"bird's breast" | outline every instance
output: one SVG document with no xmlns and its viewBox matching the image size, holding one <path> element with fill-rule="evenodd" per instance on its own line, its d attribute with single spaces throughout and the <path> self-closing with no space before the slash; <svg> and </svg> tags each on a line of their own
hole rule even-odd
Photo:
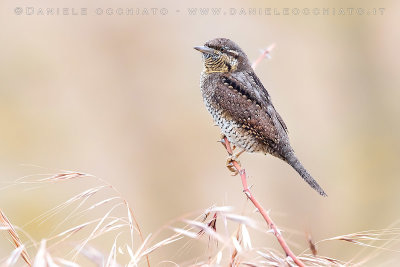
<svg viewBox="0 0 400 267">
<path fill-rule="evenodd" d="M 262 147 L 254 136 L 241 126 L 243 124 L 237 121 L 229 115 L 227 111 L 222 109 L 214 96 L 217 85 L 215 79 L 209 74 L 202 72 L 200 80 L 200 85 L 204 102 L 207 109 L 212 116 L 214 121 L 220 128 L 222 132 L 228 139 L 235 146 L 248 152 L 252 152 L 261 151 Z"/>
</svg>

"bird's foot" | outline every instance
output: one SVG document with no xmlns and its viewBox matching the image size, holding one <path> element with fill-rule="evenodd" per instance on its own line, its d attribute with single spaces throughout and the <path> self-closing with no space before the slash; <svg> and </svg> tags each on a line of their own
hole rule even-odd
<svg viewBox="0 0 400 267">
<path fill-rule="evenodd" d="M 232 176 L 236 176 L 239 172 L 238 171 L 234 165 L 233 162 L 236 162 L 240 167 L 240 161 L 238 160 L 236 155 L 229 155 L 227 158 L 226 163 L 226 167 L 227 167 L 229 171 L 231 171 Z"/>
<path fill-rule="evenodd" d="M 245 151 L 244 149 L 238 153 L 236 154 L 233 153 L 236 147 L 235 145 L 231 144 L 224 134 L 221 134 L 220 138 L 221 138 L 220 142 L 227 150 L 229 155 L 226 161 L 226 166 L 233 176 L 236 176 L 239 172 L 234 163 L 236 163 L 240 168 L 240 162 L 238 159 L 239 156 Z"/>
<path fill-rule="evenodd" d="M 236 162 L 239 166 L 240 167 L 241 165 L 240 160 L 239 162 L 238 157 L 246 150 L 243 150 L 239 152 L 240 153 L 229 155 L 226 162 L 226 164 L 227 168 L 231 171 L 233 176 L 235 176 L 239 173 L 238 169 L 234 166 L 234 162 Z"/>
</svg>

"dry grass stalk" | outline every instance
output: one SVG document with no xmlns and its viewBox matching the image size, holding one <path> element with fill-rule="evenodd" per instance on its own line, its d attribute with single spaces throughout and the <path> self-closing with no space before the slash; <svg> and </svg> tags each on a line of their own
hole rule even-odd
<svg viewBox="0 0 400 267">
<path fill-rule="evenodd" d="M 32 266 L 32 262 L 27 252 L 24 248 L 24 246 L 19 237 L 15 229 L 6 216 L 3 212 L 4 211 L 0 210 L 0 225 L 2 229 L 7 231 L 11 237 L 13 241 L 14 246 L 20 250 L 17 250 L 19 254 L 28 265 L 28 266 Z"/>
<path fill-rule="evenodd" d="M 159 229 L 156 234 L 150 235 L 134 248 L 133 243 L 134 235 L 140 233 L 139 226 L 129 205 L 119 194 L 105 197 L 92 203 L 85 203 L 107 187 L 119 192 L 111 186 L 103 182 L 88 190 L 84 190 L 55 208 L 41 216 L 38 220 L 43 221 L 56 212 L 61 212 L 65 204 L 78 206 L 78 208 L 71 207 L 74 211 L 68 215 L 69 220 L 88 213 L 93 210 L 101 208 L 105 212 L 99 217 L 89 221 L 81 222 L 48 238 L 43 239 L 37 252 L 33 266 L 78 266 L 77 255 L 85 256 L 89 261 L 100 266 L 126 266 L 131 267 L 149 265 L 148 256 L 154 252 L 159 251 L 168 246 L 186 239 L 186 244 L 197 242 L 205 243 L 206 253 L 193 256 L 193 261 L 177 264 L 169 257 L 163 262 L 180 266 L 294 266 L 299 265 L 289 256 L 268 247 L 260 247 L 252 243 L 251 234 L 270 236 L 272 232 L 278 240 L 283 239 L 278 228 L 273 223 L 267 232 L 261 222 L 235 212 L 232 207 L 224 206 L 214 206 L 204 211 L 203 215 L 196 216 L 200 211 L 187 214 L 173 220 Z M 399 227 L 381 230 L 367 231 L 327 239 L 314 243 L 308 236 L 310 254 L 302 253 L 296 258 L 306 266 L 360 266 L 372 257 L 372 253 L 368 254 L 368 258 L 363 258 L 361 263 L 354 260 L 343 262 L 339 260 L 316 255 L 316 245 L 324 241 L 343 241 L 367 247 L 375 247 L 383 250 L 392 251 L 389 247 L 373 245 L 372 242 L 379 241 L 391 242 L 399 239 L 400 233 Z M 14 228 L 4 214 L 0 212 L 0 230 L 8 231 L 13 238 L 16 247 L 2 263 L 4 267 L 10 267 L 14 265 L 19 257 L 23 257 L 25 251 L 27 258 L 24 262 L 30 262 L 25 249 Z M 113 242 L 104 254 L 95 248 L 95 239 L 108 233 L 114 234 Z M 68 257 L 64 254 L 60 258 L 58 248 L 72 243 L 74 245 Z M 254 198 L 248 189 L 244 170 L 239 169 L 246 195 L 249 199 Z M 174 231 L 161 241 L 158 239 L 162 231 Z M 120 259 L 122 254 L 129 258 L 127 263 L 121 265 Z M 71 253 L 75 251 L 75 260 L 71 260 Z M 265 214 L 269 217 L 266 211 L 261 212 L 265 221 Z M 58 181 L 65 181 L 69 179 L 54 178 Z M 48 183 L 50 179 L 43 179 L 42 183 Z M 131 240 L 122 241 L 124 236 Z M 120 214 L 114 212 L 118 207 Z M 32 245 L 36 246 L 37 242 L 32 241 Z M 60 177 L 58 174 L 51 177 Z"/>
</svg>

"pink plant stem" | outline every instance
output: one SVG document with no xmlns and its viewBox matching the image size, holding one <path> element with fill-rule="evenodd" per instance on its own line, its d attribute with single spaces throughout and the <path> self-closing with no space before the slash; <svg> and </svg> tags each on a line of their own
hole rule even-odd
<svg viewBox="0 0 400 267">
<path fill-rule="evenodd" d="M 273 45 L 270 45 L 267 49 L 262 52 L 262 53 L 256 60 L 252 65 L 252 68 L 255 69 L 260 62 L 266 57 L 268 57 L 272 50 L 274 49 L 275 45 L 276 44 L 271 44 Z"/>
<path fill-rule="evenodd" d="M 237 161 L 233 160 L 232 164 L 237 171 L 239 172 L 241 179 L 243 187 L 243 191 L 247 197 L 259 211 L 268 225 L 270 229 L 272 229 L 274 234 L 283 250 L 285 251 L 286 255 L 290 257 L 297 265 L 301 267 L 305 267 L 304 263 L 298 259 L 295 255 L 291 250 L 278 229 L 275 224 L 269 216 L 267 212 L 255 198 L 249 189 L 247 183 L 247 179 L 245 169 L 242 169 Z M 230 143 L 226 137 L 224 137 L 224 141 L 223 143 L 229 155 L 233 155 L 233 152 Z"/>
</svg>

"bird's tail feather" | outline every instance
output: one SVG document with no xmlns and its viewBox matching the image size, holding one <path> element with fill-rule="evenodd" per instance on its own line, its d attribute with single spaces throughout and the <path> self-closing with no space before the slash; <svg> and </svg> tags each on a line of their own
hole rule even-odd
<svg viewBox="0 0 400 267">
<path fill-rule="evenodd" d="M 292 150 L 290 152 L 286 154 L 285 159 L 286 162 L 293 167 L 308 184 L 321 195 L 323 196 L 327 196 L 327 195 L 324 191 L 319 185 L 312 177 L 307 171 L 297 158 Z"/>
</svg>

